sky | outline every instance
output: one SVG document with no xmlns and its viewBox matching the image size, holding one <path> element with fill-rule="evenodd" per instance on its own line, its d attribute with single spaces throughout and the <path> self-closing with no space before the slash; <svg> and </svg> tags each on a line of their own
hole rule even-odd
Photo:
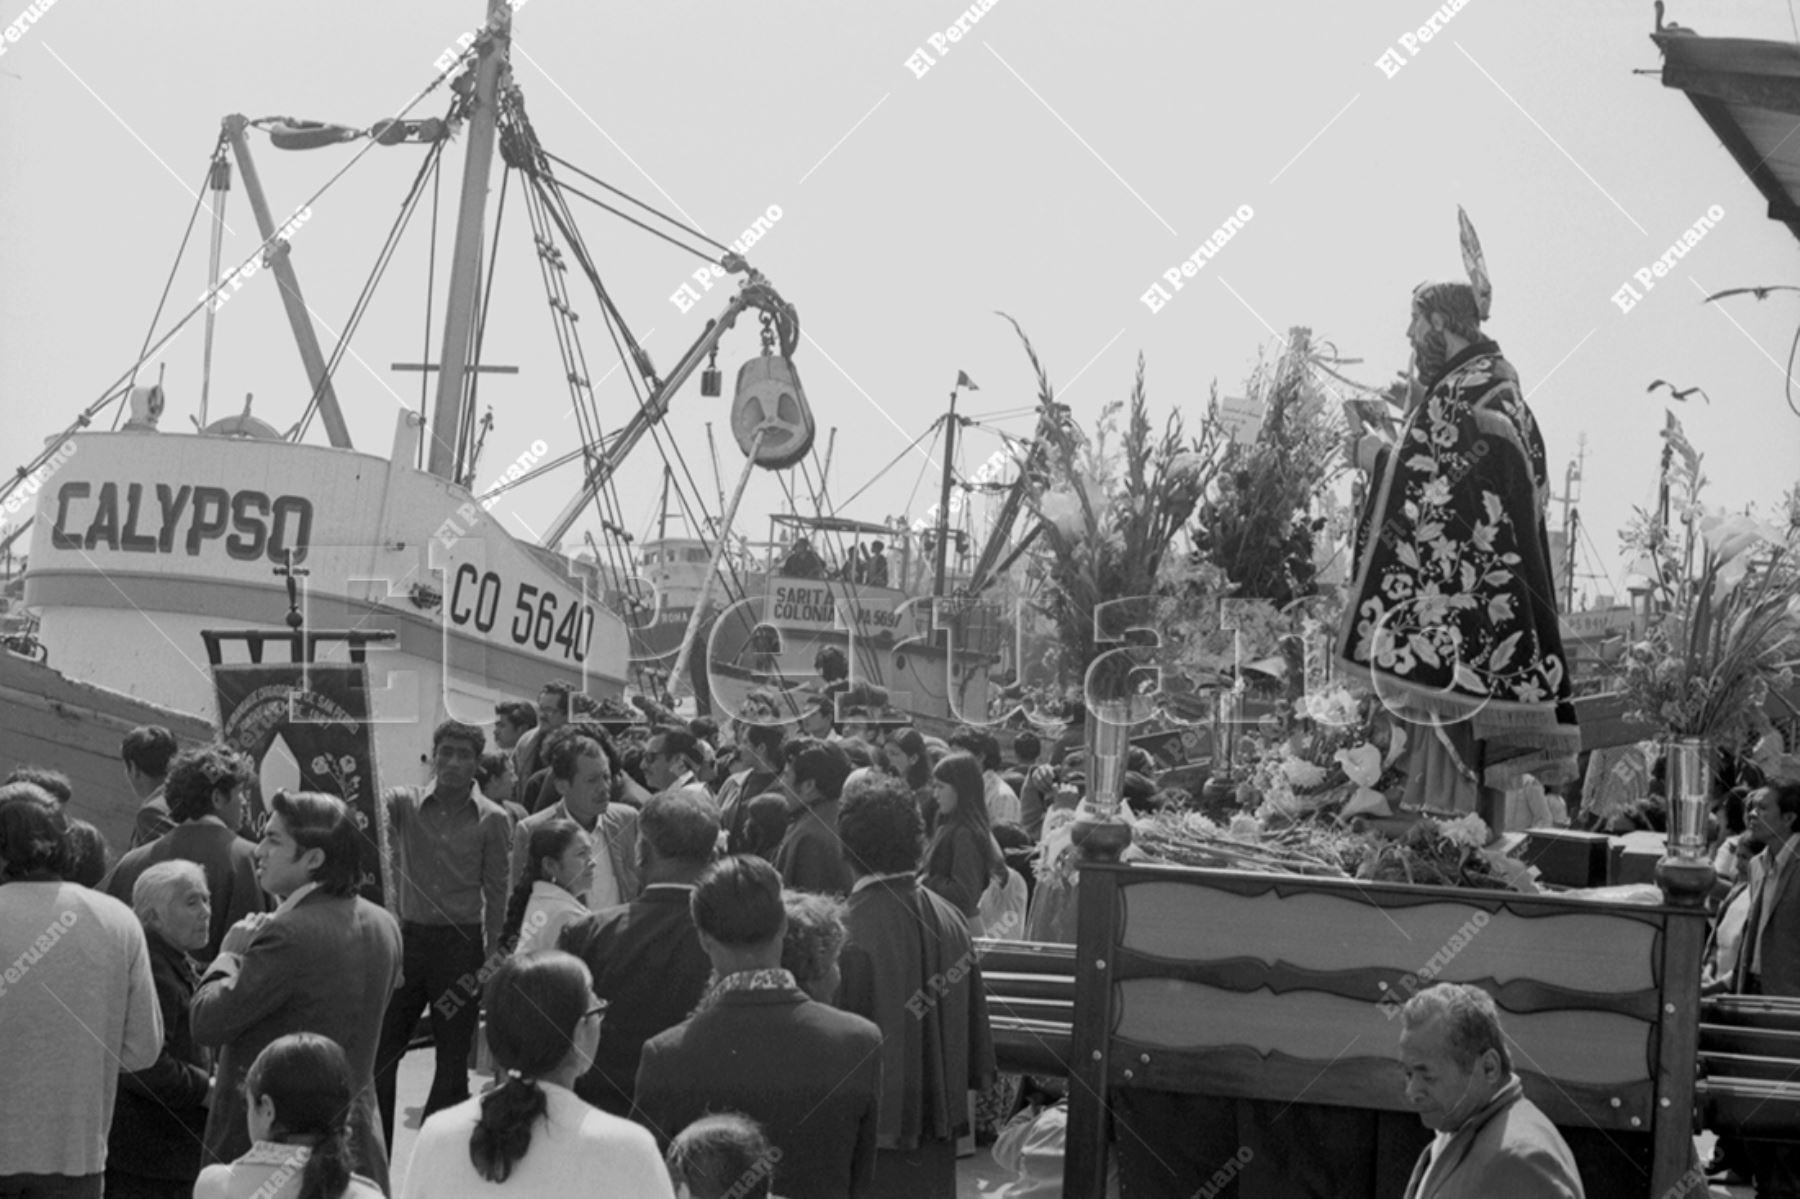
<svg viewBox="0 0 1800 1199">
<path fill-rule="evenodd" d="M 1409 294 L 1420 280 L 1462 278 L 1455 206 L 1465 206 L 1482 240 L 1495 290 L 1488 330 L 1520 371 L 1558 482 L 1586 435 L 1579 509 L 1605 575 L 1588 589 L 1622 595 L 1617 533 L 1634 506 L 1653 503 L 1665 396 L 1645 394 L 1654 378 L 1707 394 L 1673 406 L 1705 460 L 1713 504 L 1769 508 L 1800 473 L 1800 424 L 1781 396 L 1800 296 L 1702 305 L 1702 295 L 1728 287 L 1793 282 L 1796 245 L 1681 93 L 1660 85 L 1650 3 L 1470 0 L 1421 41 L 1436 6 L 1421 2 L 1234 4 L 1150 0 L 1105 7 L 1068 0 L 869 3 L 527 0 L 514 17 L 514 73 L 545 148 L 727 243 L 776 206 L 780 210 L 748 257 L 798 309 L 804 336 L 795 359 L 824 443 L 837 428 L 828 491 L 847 498 L 901 456 L 843 515 L 923 518 L 938 484 L 926 452 L 901 453 L 943 409 L 960 370 L 978 383 L 960 410 L 1002 416 L 969 430 L 958 463 L 970 475 L 1012 436 L 1029 434 L 1035 380 L 1003 311 L 1018 319 L 1082 424 L 1128 392 L 1135 355 L 1145 355 L 1151 410 L 1198 420 L 1214 380 L 1227 395 L 1292 325 L 1362 361 L 1345 373 L 1377 385 L 1405 366 Z M 433 61 L 482 19 L 482 1 L 58 0 L 0 54 L 0 400 L 12 459 L 53 438 L 135 361 L 200 187 L 222 115 L 289 115 L 364 127 L 405 107 L 437 74 Z M 521 368 L 482 382 L 496 422 L 476 474 L 494 480 L 540 439 L 557 455 L 578 444 L 522 206 L 512 203 L 503 229 L 485 361 Z M 421 146 L 374 148 L 317 199 L 292 240 L 292 259 L 329 354 L 420 162 Z M 388 370 L 442 338 L 441 311 L 425 316 L 430 208 L 414 220 L 336 381 L 356 448 L 386 456 L 400 407 L 420 404 L 419 376 Z M 700 260 L 574 201 L 587 243 L 626 319 L 665 371 L 725 302 L 722 282 L 684 313 L 671 299 Z M 252 391 L 258 416 L 287 429 L 309 393 L 271 275 L 262 272 L 219 312 L 211 418 L 234 413 Z M 665 428 L 716 509 L 705 425 L 715 426 L 728 491 L 744 462 L 728 433 L 731 379 L 757 346 L 748 320 L 724 341 L 725 398 L 678 394 Z M 253 150 L 278 221 L 297 211 L 364 143 L 293 154 L 253 134 Z M 1668 16 L 1707 35 L 1800 39 L 1788 2 L 1672 0 Z M 167 429 L 190 429 L 200 390 L 202 332 L 196 320 L 166 347 Z M 572 468 L 508 493 L 495 510 L 520 536 L 546 527 L 577 486 Z M 626 526 L 642 533 L 655 521 L 663 462 L 647 440 L 619 476 Z M 1612 298 L 1716 205 L 1717 225 L 1627 312 Z M 207 281 L 205 223 L 190 242 L 161 329 L 194 303 Z M 757 539 L 786 499 L 779 477 L 755 474 L 737 528 Z M 594 377 L 614 363 L 589 289 L 569 277 Z M 227 202 L 226 270 L 248 258 L 259 241 L 241 186 Z M 463 147 L 447 155 L 436 258 L 441 308 Z M 1233 216 L 1244 224 L 1179 290 L 1164 279 Z M 634 403 L 617 370 L 597 390 L 614 427 Z M 442 115 L 442 87 L 408 115 Z M 1169 296 L 1154 312 L 1143 296 L 1159 282 Z"/>
</svg>

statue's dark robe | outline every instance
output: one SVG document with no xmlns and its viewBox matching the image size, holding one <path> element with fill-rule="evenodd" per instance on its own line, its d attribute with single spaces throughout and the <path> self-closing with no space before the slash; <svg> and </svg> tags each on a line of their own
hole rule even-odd
<svg viewBox="0 0 1800 1199">
<path fill-rule="evenodd" d="M 1512 368 L 1493 341 L 1482 340 L 1462 350 L 1409 413 L 1395 445 L 1380 452 L 1357 536 L 1357 567 L 1336 648 L 1339 665 L 1370 683 L 1389 710 L 1418 726 L 1413 739 L 1433 762 L 1449 761 L 1464 779 L 1502 790 L 1516 787 L 1527 772 L 1550 786 L 1573 778 L 1579 741 L 1562 641 L 1544 511 L 1549 492 L 1543 443 Z"/>
</svg>

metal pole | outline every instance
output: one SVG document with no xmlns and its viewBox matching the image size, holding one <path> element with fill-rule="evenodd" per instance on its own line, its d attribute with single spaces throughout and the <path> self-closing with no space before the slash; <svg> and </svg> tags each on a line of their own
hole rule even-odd
<svg viewBox="0 0 1800 1199">
<path fill-rule="evenodd" d="M 822 465 L 819 486 L 819 496 L 820 506 L 828 513 L 832 511 L 828 498 L 829 478 L 834 453 L 837 430 L 837 426 L 832 426 L 829 432 L 827 451 Z"/>
<path fill-rule="evenodd" d="M 945 443 L 940 500 L 937 522 L 933 596 L 943 596 L 946 582 L 949 509 L 952 481 L 952 469 L 957 421 L 955 410 L 958 389 L 953 388 L 950 399 L 950 409 L 945 419 Z"/>
<path fill-rule="evenodd" d="M 511 10 L 507 0 L 488 0 L 486 34 L 479 55 L 474 96 L 468 124 L 469 134 L 447 300 L 437 393 L 429 435 L 428 473 L 454 481 L 463 390 L 478 298 L 481 252 L 490 169 L 496 134 L 498 84 L 506 65 Z"/>
<path fill-rule="evenodd" d="M 208 280 L 213 287 L 221 282 L 220 277 L 224 228 L 224 203 L 230 187 L 231 170 L 229 160 L 221 154 L 214 162 L 211 174 L 210 189 L 213 194 L 213 227 L 211 233 Z M 202 390 L 199 402 L 198 426 L 203 431 L 207 422 L 217 305 L 219 301 L 215 298 L 208 306 L 204 329 Z"/>
<path fill-rule="evenodd" d="M 729 544 L 730 530 L 748 482 L 756 466 L 756 458 L 766 430 L 759 429 L 753 439 L 744 469 L 722 517 L 720 536 L 716 539 L 708 570 L 701 584 L 669 685 L 671 695 L 679 698 L 691 690 L 688 669 L 697 636 L 709 606 L 714 583 L 723 557 Z"/>
<path fill-rule="evenodd" d="M 340 448 L 352 448 L 352 443 L 325 365 L 325 361 L 284 242 L 277 241 L 265 252 L 279 285 L 283 303 L 331 444 Z M 224 117 L 223 127 L 242 172 L 245 191 L 250 202 L 263 240 L 268 242 L 277 231 L 244 133 L 249 121 L 241 113 Z"/>
</svg>

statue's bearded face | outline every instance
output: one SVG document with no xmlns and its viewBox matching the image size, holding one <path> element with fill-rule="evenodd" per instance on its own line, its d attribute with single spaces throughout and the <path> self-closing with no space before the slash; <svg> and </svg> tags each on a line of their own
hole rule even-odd
<svg viewBox="0 0 1800 1199">
<path fill-rule="evenodd" d="M 1449 358 L 1447 335 L 1441 328 L 1435 328 L 1425 312 L 1416 303 L 1412 310 L 1412 320 L 1408 327 L 1407 335 L 1413 349 L 1418 379 L 1423 386 L 1429 387 L 1441 376 Z"/>
</svg>

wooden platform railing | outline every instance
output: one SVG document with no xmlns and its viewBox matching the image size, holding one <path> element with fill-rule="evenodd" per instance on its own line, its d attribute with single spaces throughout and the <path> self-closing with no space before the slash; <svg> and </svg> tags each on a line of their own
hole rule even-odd
<svg viewBox="0 0 1800 1199">
<path fill-rule="evenodd" d="M 1723 1135 L 1790 1141 L 1800 1139 L 1800 1000 L 1751 996 L 1726 996 L 1703 1001 L 1699 1033 L 1700 1075 L 1695 1094 L 1704 1126 Z"/>
<path fill-rule="evenodd" d="M 1075 1002 L 1075 947 L 1065 944 L 979 939 L 975 942 L 987 995 L 987 1006 L 999 1068 L 1004 1072 L 1068 1076 Z"/>
</svg>

